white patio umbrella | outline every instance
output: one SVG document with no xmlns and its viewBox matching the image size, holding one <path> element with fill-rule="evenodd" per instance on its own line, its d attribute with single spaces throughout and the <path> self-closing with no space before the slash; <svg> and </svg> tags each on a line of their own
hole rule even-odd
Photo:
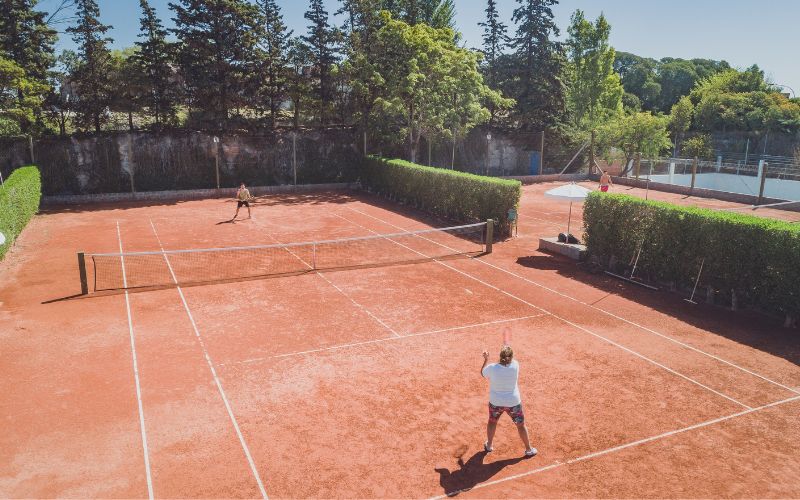
<svg viewBox="0 0 800 500">
<path fill-rule="evenodd" d="M 545 192 L 545 196 L 570 202 L 568 222 L 566 236 L 567 234 L 567 243 L 569 240 L 569 232 L 571 220 L 571 211 L 573 202 L 582 202 L 592 191 L 579 185 L 573 183 L 564 185 Z"/>
</svg>

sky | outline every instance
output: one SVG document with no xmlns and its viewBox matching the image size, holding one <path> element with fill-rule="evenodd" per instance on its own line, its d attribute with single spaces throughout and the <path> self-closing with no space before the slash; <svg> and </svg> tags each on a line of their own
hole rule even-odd
<svg viewBox="0 0 800 500">
<path fill-rule="evenodd" d="M 774 0 L 759 3 L 747 0 L 563 0 L 554 9 L 557 24 L 564 35 L 572 12 L 581 8 L 591 20 L 603 13 L 611 24 L 610 42 L 617 50 L 657 59 L 666 57 L 726 60 L 734 67 L 744 68 L 757 63 L 775 84 L 786 85 L 800 93 L 800 66 L 794 58 L 800 45 L 800 30 L 796 22 L 800 17 L 800 0 Z M 140 12 L 138 0 L 98 0 L 102 21 L 115 27 L 108 33 L 114 40 L 113 48 L 122 48 L 132 45 L 138 33 Z M 457 28 L 462 32 L 464 43 L 469 47 L 477 48 L 481 46 L 482 29 L 476 24 L 484 19 L 485 0 L 455 0 Z M 303 17 L 308 0 L 277 0 L 288 26 L 298 34 L 305 33 L 308 23 Z M 172 24 L 168 0 L 149 0 L 169 28 Z M 498 9 L 508 26 L 512 27 L 511 16 L 517 0 L 498 0 Z M 75 48 L 67 33 L 60 35 L 59 48 Z M 39 8 L 46 11 L 59 4 L 61 0 L 40 0 Z M 324 0 L 329 12 L 335 12 L 341 3 L 337 0 Z"/>
</svg>

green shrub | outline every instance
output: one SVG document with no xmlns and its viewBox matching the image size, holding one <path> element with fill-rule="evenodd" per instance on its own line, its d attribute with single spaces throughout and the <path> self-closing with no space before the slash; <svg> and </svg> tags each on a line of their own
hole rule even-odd
<svg viewBox="0 0 800 500">
<path fill-rule="evenodd" d="M 783 314 L 791 318 L 800 317 L 800 225 L 743 214 L 680 206 L 622 195 L 591 193 L 586 201 L 584 208 L 585 239 L 589 253 L 607 265 L 614 259 L 627 265 L 642 244 L 642 250 L 636 273 L 651 280 L 685 289 L 693 287 L 701 261 L 705 261 L 699 287 L 709 287 L 729 300 L 735 299 L 739 305 L 753 306 L 773 314 Z"/>
<path fill-rule="evenodd" d="M 35 167 L 30 166 L 20 168 L 14 171 L 0 189 L 0 230 L 6 237 L 5 245 L 0 245 L 0 258 L 1 260 L 15 239 L 22 231 L 38 209 L 41 195 L 41 182 L 39 170 Z"/>
<path fill-rule="evenodd" d="M 491 218 L 497 221 L 500 234 L 507 234 L 509 229 L 508 212 L 512 209 L 517 210 L 521 193 L 521 185 L 520 181 L 485 177 L 457 171 L 428 167 L 401 160 L 367 157 L 362 167 L 361 178 L 362 185 L 371 191 L 415 207 L 432 214 L 461 222 L 484 221 Z"/>
</svg>

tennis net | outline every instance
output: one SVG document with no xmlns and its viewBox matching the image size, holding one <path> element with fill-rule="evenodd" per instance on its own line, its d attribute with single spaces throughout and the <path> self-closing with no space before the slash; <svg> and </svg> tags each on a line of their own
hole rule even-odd
<svg viewBox="0 0 800 500">
<path fill-rule="evenodd" d="M 102 291 L 232 281 L 271 276 L 296 274 L 331 269 L 365 267 L 426 261 L 462 255 L 474 255 L 491 251 L 491 221 L 469 225 L 342 239 L 255 246 L 120 253 L 82 253 L 78 255 L 83 293 L 88 293 L 90 281 L 94 292 Z"/>
</svg>

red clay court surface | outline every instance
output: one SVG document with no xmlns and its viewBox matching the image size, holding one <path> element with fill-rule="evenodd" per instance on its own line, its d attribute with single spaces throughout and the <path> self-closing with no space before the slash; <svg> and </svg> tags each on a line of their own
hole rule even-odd
<svg viewBox="0 0 800 500">
<path fill-rule="evenodd" d="M 467 497 L 800 497 L 800 337 L 766 318 L 705 306 L 691 306 L 676 295 L 645 290 L 585 272 L 566 261 L 536 251 L 538 237 L 564 231 L 568 205 L 543 198 L 548 184 L 524 187 L 518 238 L 496 244 L 493 255 L 150 291 L 69 298 L 79 292 L 76 251 L 111 252 L 266 244 L 361 236 L 448 225 L 371 196 L 351 192 L 264 197 L 254 208 L 254 220 L 216 225 L 234 211 L 230 200 L 52 209 L 36 217 L 0 266 L 0 497 L 434 497 L 452 494 Z M 484 347 L 496 352 L 506 331 L 512 331 L 528 425 L 539 456 L 527 460 L 510 419 L 501 418 L 493 454 L 483 454 L 487 385 L 478 372 Z M 719 208 L 732 204 L 650 192 L 650 197 Z M 616 191 L 642 195 L 643 191 L 620 186 Z M 799 214 L 772 211 L 793 221 Z"/>
</svg>

